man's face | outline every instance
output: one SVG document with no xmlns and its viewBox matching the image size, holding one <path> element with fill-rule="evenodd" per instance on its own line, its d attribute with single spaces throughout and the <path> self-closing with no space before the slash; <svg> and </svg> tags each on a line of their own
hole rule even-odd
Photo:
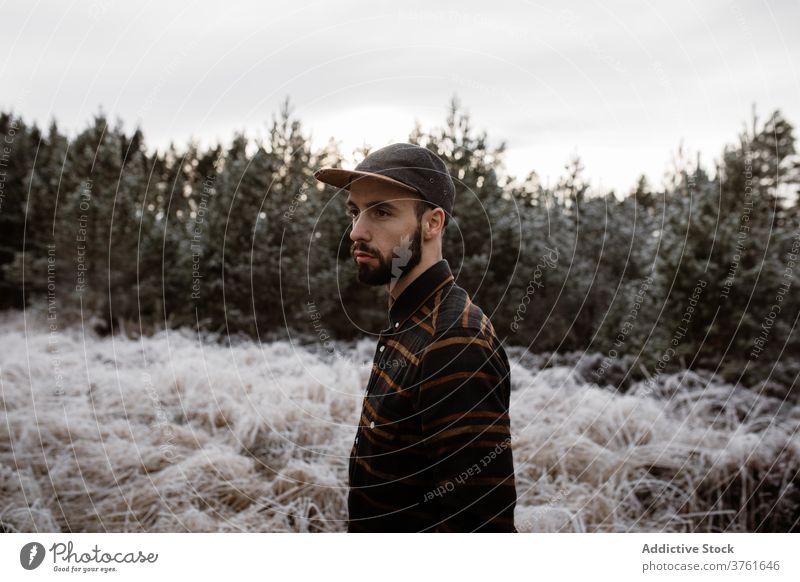
<svg viewBox="0 0 800 582">
<path fill-rule="evenodd" d="M 347 204 L 347 212 L 353 221 L 351 255 L 358 266 L 358 281 L 371 285 L 384 285 L 395 282 L 421 262 L 422 242 L 421 224 L 416 215 L 416 201 L 420 199 L 417 194 L 392 185 L 373 180 L 360 179 L 351 184 Z"/>
</svg>

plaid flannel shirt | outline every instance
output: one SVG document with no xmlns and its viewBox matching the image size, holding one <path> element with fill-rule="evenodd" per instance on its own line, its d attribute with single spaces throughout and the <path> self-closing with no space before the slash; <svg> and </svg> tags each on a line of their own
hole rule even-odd
<svg viewBox="0 0 800 582">
<path fill-rule="evenodd" d="M 508 360 L 488 317 L 472 302 L 466 291 L 455 283 L 447 260 L 441 260 L 422 274 L 405 289 L 390 308 L 390 326 L 381 332 L 349 462 L 348 531 L 515 531 L 513 519 L 516 496 L 509 421 L 510 377 Z"/>
</svg>

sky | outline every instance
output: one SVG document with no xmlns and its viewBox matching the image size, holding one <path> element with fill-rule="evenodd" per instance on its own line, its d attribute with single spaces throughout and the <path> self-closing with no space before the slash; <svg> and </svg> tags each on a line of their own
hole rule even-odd
<svg viewBox="0 0 800 582">
<path fill-rule="evenodd" d="M 754 103 L 760 120 L 779 108 L 793 125 L 800 125 L 800 34 L 800 3 L 793 1 L 708 0 L 555 2 L 510 0 L 500 3 L 461 1 L 348 2 L 268 1 L 189 2 L 97 0 L 77 1 L 0 2 L 4 36 L 0 64 L 0 108 L 43 125 L 54 119 L 72 137 L 100 110 L 130 129 L 139 124 L 151 149 L 170 144 L 229 142 L 236 130 L 263 137 L 287 96 L 316 147 L 335 139 L 352 168 L 355 148 L 404 141 L 417 121 L 427 130 L 444 124 L 450 100 L 455 95 L 479 132 L 485 130 L 492 145 L 506 144 L 506 169 L 517 177 L 535 170 L 546 184 L 556 182 L 570 156 L 580 155 L 590 184 L 598 191 L 629 192 L 641 173 L 658 186 L 680 144 L 691 158 L 711 164 L 750 119 Z"/>
</svg>

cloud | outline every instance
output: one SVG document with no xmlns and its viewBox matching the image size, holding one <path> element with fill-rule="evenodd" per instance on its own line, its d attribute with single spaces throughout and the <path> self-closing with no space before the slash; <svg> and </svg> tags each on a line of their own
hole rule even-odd
<svg viewBox="0 0 800 582">
<path fill-rule="evenodd" d="M 472 115 L 475 128 L 486 129 L 491 140 L 508 142 L 510 159 L 526 158 L 514 149 L 557 152 L 536 159 L 565 159 L 570 151 L 597 151 L 606 144 L 614 148 L 614 157 L 661 168 L 681 138 L 706 150 L 708 159 L 730 139 L 755 103 L 782 108 L 791 121 L 800 122 L 800 96 L 793 59 L 800 41 L 787 27 L 800 16 L 800 7 L 790 3 L 764 7 L 735 2 L 679 3 L 665 5 L 613 2 L 573 9 L 558 2 L 527 1 L 497 12 L 478 4 L 414 2 L 396 5 L 308 2 L 228 2 L 226 11 L 208 0 L 187 5 L 133 4 L 115 1 L 73 6 L 49 0 L 35 5 L 15 4 L 4 8 L 8 55 L 0 69 L 0 109 L 11 109 L 44 125 L 53 117 L 69 130 L 81 129 L 99 107 L 130 125 L 140 121 L 149 144 L 163 146 L 172 141 L 228 139 L 235 130 L 262 130 L 288 95 L 295 106 L 295 113 L 322 144 L 332 135 L 350 147 L 366 142 L 376 145 L 406 138 L 416 118 L 426 127 L 443 124 L 449 99 L 455 94 Z M 613 159 L 591 165 L 609 186 L 628 187 L 612 178 Z M 563 161 L 554 166 L 529 168 L 556 175 Z M 642 151 L 659 159 L 641 160 Z"/>
</svg>

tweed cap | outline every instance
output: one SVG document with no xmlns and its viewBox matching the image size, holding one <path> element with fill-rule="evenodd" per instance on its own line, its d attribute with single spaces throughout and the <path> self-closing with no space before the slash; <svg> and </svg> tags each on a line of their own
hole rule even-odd
<svg viewBox="0 0 800 582">
<path fill-rule="evenodd" d="M 395 143 L 376 150 L 368 155 L 353 171 L 337 168 L 321 168 L 314 173 L 315 178 L 325 183 L 348 190 L 354 180 L 379 180 L 386 183 L 391 183 L 410 192 L 415 192 L 432 204 L 442 208 L 445 213 L 445 225 L 449 222 L 453 210 L 455 194 L 455 186 L 443 160 L 429 149 L 408 143 Z"/>
</svg>

